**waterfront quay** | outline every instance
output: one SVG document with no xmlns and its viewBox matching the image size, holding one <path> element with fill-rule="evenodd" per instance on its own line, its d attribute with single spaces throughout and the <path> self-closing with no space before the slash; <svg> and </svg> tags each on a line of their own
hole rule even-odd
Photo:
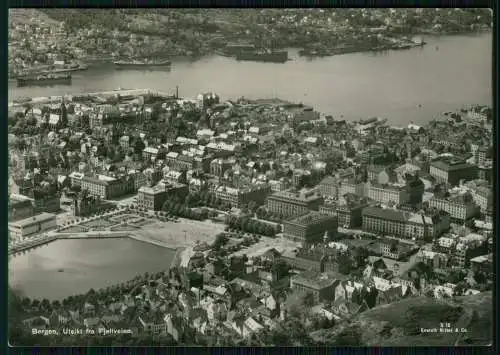
<svg viewBox="0 0 500 355">
<path fill-rule="evenodd" d="M 27 103 L 34 104 L 44 104 L 57 103 L 72 96 L 85 97 L 91 98 L 92 97 L 106 97 L 119 95 L 120 96 L 133 96 L 137 97 L 143 95 L 148 95 L 162 97 L 172 97 L 172 94 L 150 89 L 123 89 L 119 88 L 111 91 L 94 92 L 88 93 L 81 93 L 70 95 L 57 96 L 39 97 L 34 97 L 24 100 L 17 100 L 8 102 L 8 107 L 15 107 L 22 106 Z"/>
</svg>

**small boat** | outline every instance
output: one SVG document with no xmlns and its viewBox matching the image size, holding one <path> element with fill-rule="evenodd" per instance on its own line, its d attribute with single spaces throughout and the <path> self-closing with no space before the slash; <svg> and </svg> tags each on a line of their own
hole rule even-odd
<svg viewBox="0 0 500 355">
<path fill-rule="evenodd" d="M 41 85 L 39 86 L 46 85 L 71 85 L 72 79 L 71 74 L 64 74 L 53 73 L 35 76 L 28 76 L 18 77 L 17 82 L 18 86 Z"/>
<path fill-rule="evenodd" d="M 116 67 L 121 69 L 128 68 L 163 68 L 170 67 L 171 65 L 171 61 L 167 60 L 158 61 L 150 60 L 138 61 L 140 60 L 132 60 L 130 61 L 115 61 L 114 63 Z"/>
<path fill-rule="evenodd" d="M 288 51 L 262 50 L 256 50 L 254 51 L 243 51 L 236 55 L 236 60 L 241 61 L 249 61 L 268 62 L 283 63 L 288 61 Z"/>
<path fill-rule="evenodd" d="M 64 269 L 61 268 L 56 271 L 60 272 L 64 272 Z"/>
<path fill-rule="evenodd" d="M 435 50 L 439 50 L 439 46 L 437 46 L 436 45 Z"/>
</svg>

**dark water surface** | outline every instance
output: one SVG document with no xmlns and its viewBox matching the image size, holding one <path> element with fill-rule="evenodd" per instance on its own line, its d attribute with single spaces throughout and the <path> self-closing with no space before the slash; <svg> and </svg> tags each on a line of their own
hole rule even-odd
<svg viewBox="0 0 500 355">
<path fill-rule="evenodd" d="M 126 238 L 121 239 L 59 240 L 12 258 L 9 263 L 9 283 L 15 288 L 23 292 L 26 296 L 41 299 L 46 298 L 50 300 L 61 299 L 74 294 L 85 293 L 91 288 L 97 289 L 126 281 L 146 272 L 156 272 L 168 269 L 176 251 Z"/>
<path fill-rule="evenodd" d="M 289 52 L 293 60 L 283 64 L 248 62 L 238 62 L 230 58 L 216 56 L 204 58 L 195 62 L 183 61 L 174 61 L 170 72 L 158 70 L 114 70 L 111 66 L 74 73 L 72 86 L 65 86 L 16 88 L 15 84 L 9 84 L 9 98 L 46 96 L 82 92 L 110 90 L 118 88 L 149 88 L 173 93 L 177 84 L 182 97 L 193 97 L 201 92 L 214 91 L 224 99 L 243 97 L 252 98 L 264 98 L 275 97 L 309 104 L 322 113 L 340 116 L 351 120 L 376 116 L 387 118 L 390 123 L 396 125 L 405 125 L 412 121 L 423 124 L 439 113 L 458 108 L 465 104 L 492 104 L 492 34 L 483 34 L 471 36 L 426 37 L 427 46 L 404 51 L 391 51 L 379 53 L 356 53 L 310 60 L 299 57 L 295 51 Z"/>
</svg>

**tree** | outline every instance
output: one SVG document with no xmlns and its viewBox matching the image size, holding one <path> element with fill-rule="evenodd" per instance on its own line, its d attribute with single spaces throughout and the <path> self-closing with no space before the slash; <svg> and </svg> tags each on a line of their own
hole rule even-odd
<svg viewBox="0 0 500 355">
<path fill-rule="evenodd" d="M 43 309 L 47 311 L 49 311 L 51 308 L 51 304 L 49 300 L 44 298 L 41 303 L 40 306 Z"/>
<path fill-rule="evenodd" d="M 145 149 L 145 145 L 143 141 L 139 138 L 138 137 L 135 141 L 134 146 L 134 152 L 135 154 L 142 155 L 142 151 Z"/>
<path fill-rule="evenodd" d="M 229 239 L 225 234 L 221 233 L 217 235 L 213 244 L 212 245 L 213 249 L 217 250 L 219 249 L 229 241 Z"/>
</svg>

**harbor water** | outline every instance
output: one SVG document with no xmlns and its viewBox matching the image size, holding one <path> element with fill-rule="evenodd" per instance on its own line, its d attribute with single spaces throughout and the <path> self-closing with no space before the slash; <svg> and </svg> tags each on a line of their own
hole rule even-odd
<svg viewBox="0 0 500 355">
<path fill-rule="evenodd" d="M 224 99 L 244 97 L 249 98 L 279 98 L 311 105 L 320 112 L 351 120 L 376 116 L 386 118 L 392 125 L 406 125 L 411 122 L 423 124 L 442 112 L 456 109 L 465 104 L 492 104 L 492 34 L 483 34 L 471 36 L 426 37 L 427 46 L 400 51 L 390 51 L 374 53 L 353 53 L 324 58 L 310 59 L 298 56 L 297 51 L 290 50 L 291 60 L 283 64 L 241 61 L 219 56 L 206 57 L 196 61 L 174 60 L 171 70 L 116 70 L 110 65 L 73 73 L 72 86 L 32 87 L 18 88 L 15 83 L 9 83 L 9 99 L 111 90 L 119 88 L 147 88 L 174 93 L 177 84 L 182 97 L 193 97 L 199 93 L 212 91 L 217 93 Z"/>
</svg>

